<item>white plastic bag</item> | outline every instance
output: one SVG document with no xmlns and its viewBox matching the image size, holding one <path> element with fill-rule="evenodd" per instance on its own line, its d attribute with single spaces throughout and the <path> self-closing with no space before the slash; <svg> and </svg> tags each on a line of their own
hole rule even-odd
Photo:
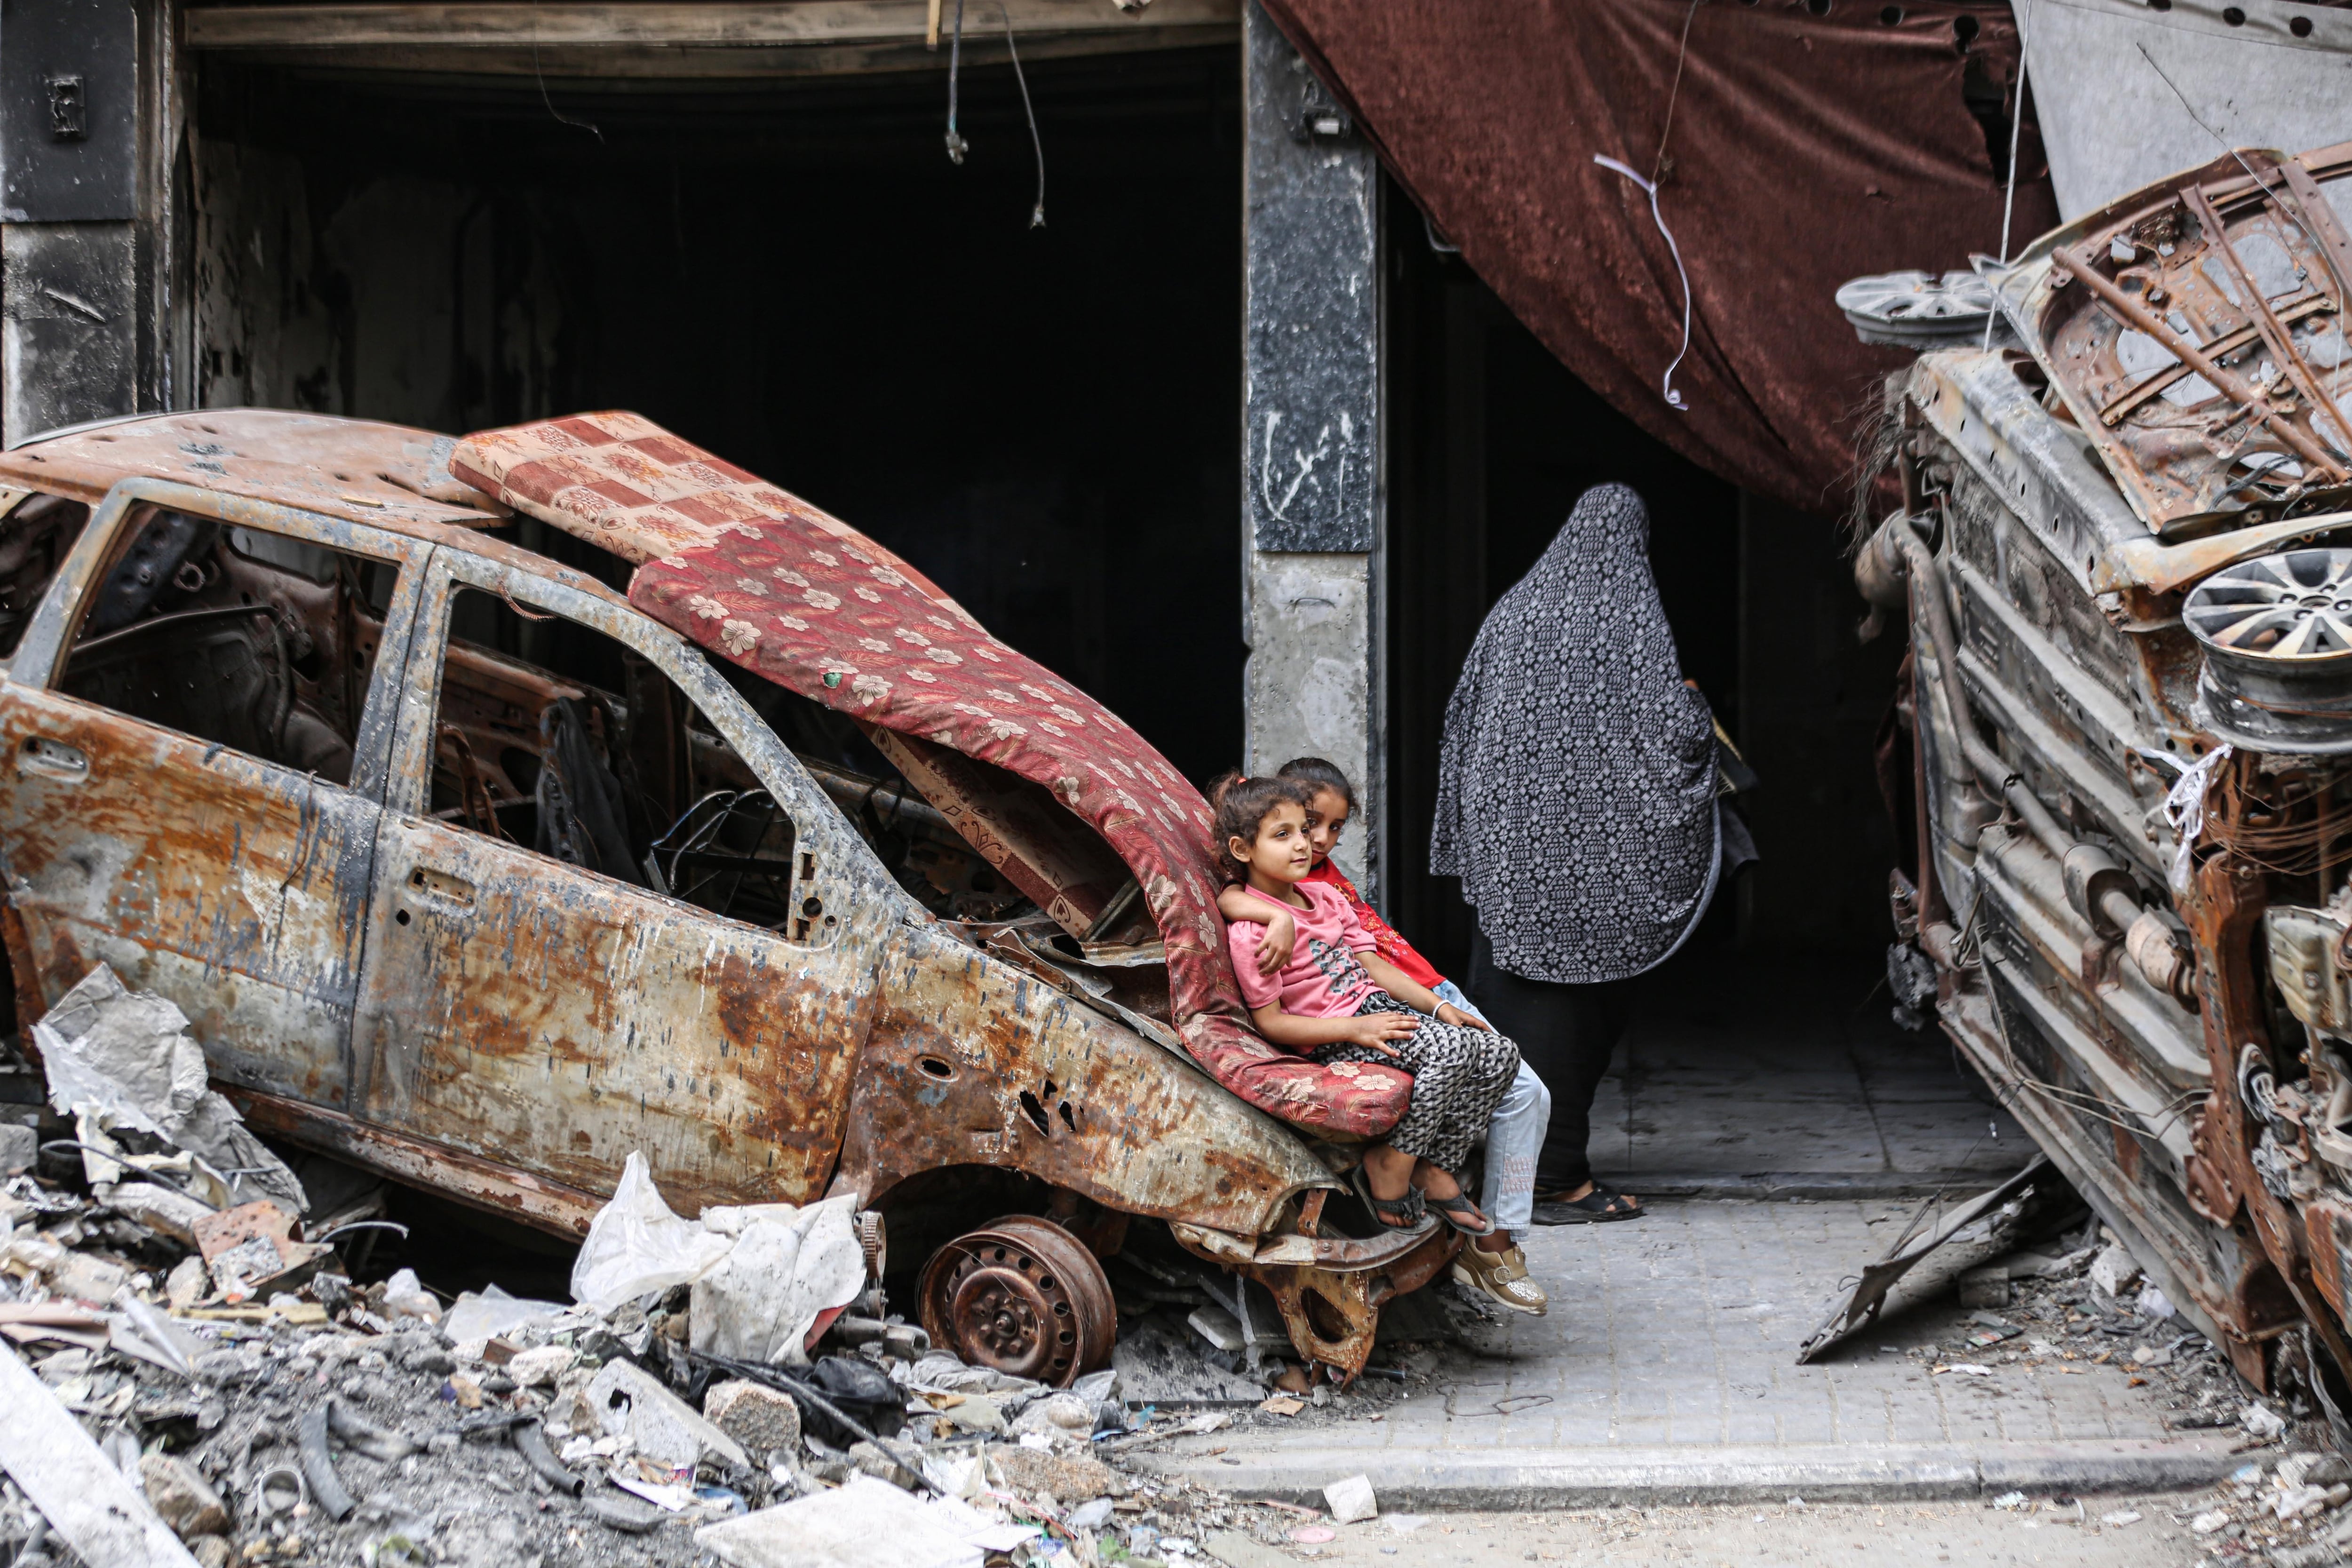
<svg viewBox="0 0 2352 1568">
<path fill-rule="evenodd" d="M 660 1196 L 641 1151 L 631 1152 L 613 1198 L 596 1215 L 576 1260 L 570 1283 L 573 1299 L 601 1312 L 610 1312 L 625 1302 L 674 1285 L 694 1281 L 727 1256 L 736 1243 L 672 1212 Z"/>
<path fill-rule="evenodd" d="M 443 1318 L 442 1328 L 452 1343 L 465 1344 L 510 1333 L 533 1321 L 550 1321 L 566 1310 L 557 1304 L 513 1297 L 493 1282 L 478 1294 L 470 1291 L 460 1294 Z"/>
<path fill-rule="evenodd" d="M 690 1343 L 698 1351 L 762 1363 L 804 1363 L 802 1342 L 821 1311 L 853 1300 L 866 1279 L 865 1256 L 853 1228 L 854 1197 L 844 1196 L 793 1210 L 782 1205 L 739 1212 L 758 1216 L 742 1225 L 730 1254 L 694 1281 L 690 1315 Z M 722 1212 L 715 1209 L 703 1216 L 707 1225 Z"/>
</svg>

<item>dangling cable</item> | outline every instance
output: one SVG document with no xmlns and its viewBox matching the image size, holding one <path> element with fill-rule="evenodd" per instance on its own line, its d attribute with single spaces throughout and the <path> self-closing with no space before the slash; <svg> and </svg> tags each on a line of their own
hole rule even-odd
<svg viewBox="0 0 2352 1568">
<path fill-rule="evenodd" d="M 961 44 L 963 22 L 963 0 L 957 0 L 951 43 L 948 116 L 945 141 L 946 151 L 951 162 L 960 167 L 969 146 L 957 129 Z"/>
<path fill-rule="evenodd" d="M 1037 192 L 1029 227 L 1045 227 L 1045 164 L 1040 136 L 1032 102 L 1017 52 L 1008 10 L 1000 0 L 1000 15 L 1003 24 L 1008 48 L 1023 100 L 1037 166 Z"/>
<path fill-rule="evenodd" d="M 1657 185 L 1618 160 L 1595 153 L 1594 162 L 1633 181 L 1647 195 L 1654 226 L 1664 239 L 1676 266 L 1684 294 L 1681 346 L 1662 377 L 1662 395 L 1668 405 L 1682 413 L 1689 411 L 1682 396 L 1673 386 L 1673 375 L 1687 353 L 1691 337 L 1692 291 L 1676 241 L 1659 213 Z"/>
<path fill-rule="evenodd" d="M 2014 193 L 2017 181 L 2017 165 L 2028 76 L 2027 40 L 2032 0 L 2024 0 L 2018 12 L 2019 72 L 2015 89 L 2003 209 L 2000 259 L 2006 267 L 2011 238 Z M 1981 352 L 1989 352 L 1993 330 L 2001 310 L 1998 298 L 1988 314 Z"/>
<path fill-rule="evenodd" d="M 589 131 L 602 143 L 604 140 L 600 128 L 591 121 L 568 117 L 556 110 L 549 94 L 541 63 L 537 27 L 538 2 L 531 0 L 531 47 L 535 76 L 543 104 L 553 120 L 567 126 Z"/>
<path fill-rule="evenodd" d="M 1681 33 L 1674 79 L 1671 87 L 1659 143 L 1650 179 L 1654 183 L 1663 179 L 1671 129 L 1686 58 L 1689 35 L 1700 0 L 1691 0 Z"/>
</svg>

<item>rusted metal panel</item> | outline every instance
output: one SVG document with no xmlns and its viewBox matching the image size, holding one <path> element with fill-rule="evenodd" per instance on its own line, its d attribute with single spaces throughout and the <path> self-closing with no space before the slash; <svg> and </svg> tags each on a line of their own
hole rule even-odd
<svg viewBox="0 0 2352 1568">
<path fill-rule="evenodd" d="M 393 751 L 354 1036 L 362 1115 L 379 1125 L 495 1160 L 530 1149 L 531 1173 L 584 1190 L 610 1191 L 629 1152 L 643 1150 L 657 1180 L 681 1205 L 810 1200 L 826 1188 L 837 1157 L 855 1059 L 880 1005 L 873 981 L 880 949 L 910 903 L 747 706 L 674 636 L 625 605 L 445 552 L 425 589 L 419 645 Z M 793 891 L 803 912 L 789 935 L 745 924 L 423 815 L 440 732 L 437 710 L 449 598 L 464 583 L 614 636 L 664 669 L 737 748 L 797 825 Z"/>
<path fill-rule="evenodd" d="M 2234 153 L 2126 196 L 2037 241 L 2000 283 L 2005 301 L 2051 378 L 2074 426 L 2104 458 L 2118 488 L 2147 526 L 2168 539 L 2219 522 L 2258 522 L 2352 495 L 2352 419 L 2342 405 L 2352 385 L 2352 355 L 2346 354 L 2340 224 L 2315 183 L 2352 169 L 2352 142 L 2289 159 L 2263 151 Z"/>
<path fill-rule="evenodd" d="M 157 990 L 181 1003 L 217 1078 L 337 1106 L 346 1100 L 345 1055 L 379 809 L 352 793 L 50 693 L 16 689 L 0 708 L 0 747 L 13 775 L 0 796 L 0 855 L 5 853 L 11 901 L 25 923 L 44 1002 L 53 1001 L 99 962 L 110 963 L 131 987 Z"/>
<path fill-rule="evenodd" d="M 375 837 L 383 731 L 358 722 L 364 742 L 349 787 L 330 784 L 42 687 L 72 674 L 65 647 L 75 621 L 62 605 L 79 603 L 123 533 L 144 520 L 128 493 L 100 511 L 62 567 L 59 583 L 18 651 L 0 711 L 0 754 L 12 775 L 0 798 L 0 853 L 43 1002 L 53 999 L 100 961 L 111 963 L 130 985 L 161 991 L 183 1005 L 218 1078 L 338 1106 L 345 1101 L 350 1016 Z M 388 533 L 249 506 L 236 514 L 245 523 L 411 565 L 409 590 L 425 548 Z M 379 715 L 393 704 L 405 634 L 401 635 L 368 700 Z"/>
<path fill-rule="evenodd" d="M 436 1192 L 474 1207 L 558 1234 L 583 1237 L 606 1196 L 548 1180 L 505 1160 L 487 1160 L 447 1144 L 421 1140 L 294 1098 L 224 1085 L 224 1092 L 253 1129 L 379 1170 L 403 1182 Z"/>
<path fill-rule="evenodd" d="M 905 1178 L 940 1166 L 972 1164 L 1020 1170 L 1123 1212 L 1189 1221 L 1253 1236 L 1275 1225 L 1286 1201 L 1304 1188 L 1329 1182 L 1329 1173 L 1288 1130 L 1221 1089 L 1204 1075 L 1061 991 L 935 926 L 904 929 L 887 952 L 876 979 L 882 1006 L 858 1065 L 839 1183 L 877 1201 Z"/>
<path fill-rule="evenodd" d="M 0 453 L 0 485 L 37 489 L 95 503 L 125 479 L 148 478 L 370 524 L 430 523 L 493 527 L 507 517 L 507 510 L 449 474 L 453 437 L 385 423 L 270 410 L 226 409 L 116 419 Z"/>
<path fill-rule="evenodd" d="M 1150 931 L 1150 913 L 1134 899 L 1135 881 L 1108 846 L 1056 804 L 1043 787 L 918 738 L 869 724 L 860 726 L 877 749 L 916 785 L 984 858 L 1081 942 L 1139 939 Z"/>
</svg>

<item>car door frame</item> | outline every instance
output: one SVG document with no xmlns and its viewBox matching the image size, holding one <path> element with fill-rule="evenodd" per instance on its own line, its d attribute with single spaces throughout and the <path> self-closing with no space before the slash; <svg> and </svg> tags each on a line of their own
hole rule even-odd
<svg viewBox="0 0 2352 1568">
<path fill-rule="evenodd" d="M 614 961 L 645 963 L 638 951 L 690 927 L 705 952 L 703 991 L 729 1035 L 732 1084 L 705 1069 L 711 1109 L 698 1119 L 707 1162 L 684 1151 L 688 1117 L 639 1125 L 656 1176 L 678 1205 L 821 1194 L 839 1158 L 856 1059 L 880 1007 L 879 973 L 894 931 L 915 906 L 779 738 L 688 639 L 552 562 L 543 574 L 488 555 L 445 548 L 425 567 L 391 749 L 355 1026 L 352 1141 L 383 1162 L 433 1162 L 432 1180 L 457 1196 L 553 1230 L 582 1230 L 629 1152 L 613 1141 L 626 1131 L 593 1091 L 599 1065 L 562 1028 L 533 1042 L 543 1061 L 538 1146 L 527 1161 L 488 1137 L 489 1122 L 445 1111 L 437 1127 L 419 1116 L 417 1090 L 455 1083 L 455 1058 L 434 1042 L 432 1008 L 466 1006 L 434 973 L 454 938 L 434 929 L 435 921 L 475 922 L 543 954 L 547 945 L 494 902 L 533 897 L 541 922 L 571 917 L 609 932 L 624 910 L 647 928 Z M 610 637 L 653 663 L 717 729 L 794 824 L 795 894 L 817 940 L 794 940 L 429 816 L 442 676 L 454 598 L 463 587 L 489 592 L 526 613 L 552 613 Z M 762 1016 L 771 1005 L 823 1031 L 794 1073 L 763 1068 Z M 769 1134 L 768 1163 L 800 1168 L 764 1184 L 733 1143 Z M 428 843 L 469 868 L 499 863 L 502 887 L 458 875 L 418 851 Z M 606 994 L 576 1008 L 582 1035 L 630 1001 Z M 560 990 L 546 984 L 519 1000 L 546 1018 Z M 509 1021 L 476 1009 L 472 1023 L 489 1033 Z M 602 1071 L 619 1062 L 607 1031 Z M 668 995 L 695 987 L 671 973 Z M 797 961 L 788 973 L 769 967 L 783 956 Z M 494 1053 L 469 1040 L 477 1064 Z"/>
<path fill-rule="evenodd" d="M 210 793 L 233 822 L 218 877 L 180 875 L 213 846 L 201 811 L 171 785 L 147 792 L 146 812 L 179 829 L 172 865 L 139 867 L 133 836 L 93 832 L 65 866 L 24 866 L 25 835 L 0 826 L 0 870 L 8 889 L 10 942 L 23 1016 L 42 1011 L 103 959 L 135 985 L 152 984 L 183 1007 L 221 1086 L 332 1105 L 350 1088 L 350 1032 L 376 831 L 400 689 L 433 543 L 410 534 L 164 480 L 137 478 L 119 481 L 93 510 L 1 675 L 0 728 L 15 792 L 87 784 L 90 763 L 84 749 L 36 733 L 60 729 L 88 740 L 143 746 L 162 770 L 194 760 L 188 794 Z M 393 564 L 398 571 L 355 734 L 350 781 L 341 786 L 63 692 L 76 632 L 124 532 L 149 507 L 200 516 Z M 147 877 L 146 917 L 158 942 L 104 924 L 139 908 L 135 894 L 115 894 L 125 875 Z M 307 931 L 315 952 L 289 965 L 284 958 L 289 914 L 299 943 Z M 79 867 L 83 907 L 71 909 L 57 875 Z M 194 900 L 166 943 L 174 902 Z M 273 820 L 290 852 L 271 859 Z M 179 878 L 177 893 L 153 893 Z"/>
</svg>

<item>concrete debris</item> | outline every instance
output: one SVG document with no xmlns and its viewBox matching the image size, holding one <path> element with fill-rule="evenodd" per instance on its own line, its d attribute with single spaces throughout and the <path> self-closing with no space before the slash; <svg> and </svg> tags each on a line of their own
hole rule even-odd
<svg viewBox="0 0 2352 1568">
<path fill-rule="evenodd" d="M 862 1477 L 835 1489 L 700 1530 L 696 1542 L 732 1568 L 979 1568 L 985 1554 L 932 1506 L 918 1501 L 896 1488 Z"/>
<path fill-rule="evenodd" d="M 705 1394 L 704 1415 L 761 1464 L 768 1464 L 770 1456 L 780 1452 L 789 1455 L 798 1450 L 802 1431 L 798 1408 L 788 1394 L 742 1379 L 715 1383 Z"/>
<path fill-rule="evenodd" d="M 751 1458 L 732 1437 L 670 1391 L 653 1374 L 628 1361 L 617 1360 L 607 1363 L 588 1384 L 584 1399 L 609 1437 L 627 1439 L 640 1455 L 677 1469 L 691 1469 L 707 1454 L 718 1455 L 735 1467 L 749 1467 Z"/>
<path fill-rule="evenodd" d="M 1377 1517 L 1377 1503 L 1371 1485 L 1367 1476 L 1360 1474 L 1327 1485 L 1323 1489 L 1333 1520 L 1340 1524 L 1351 1523 Z"/>
<path fill-rule="evenodd" d="M 578 1360 L 577 1353 L 569 1345 L 551 1344 L 520 1351 L 513 1354 L 505 1364 L 506 1374 L 523 1388 L 554 1388 L 562 1374 L 570 1370 Z"/>
<path fill-rule="evenodd" d="M 0 1424 L 0 1466 L 42 1515 L 42 1529 L 54 1529 L 85 1562 L 100 1568 L 135 1563 L 159 1568 L 179 1568 L 194 1561 L 140 1491 L 68 1411 L 61 1394 L 47 1386 L 12 1350 L 0 1344 L 0 1402 L 10 1413 Z"/>
<path fill-rule="evenodd" d="M 2110 1297 L 2121 1297 L 2137 1284 L 2141 1275 L 2140 1268 L 2128 1250 L 2119 1243 L 2111 1243 L 2095 1257 L 2090 1265 L 2089 1277 L 2095 1286 Z"/>
<path fill-rule="evenodd" d="M 200 1535 L 217 1535 L 229 1529 L 229 1513 L 218 1494 L 195 1468 L 179 1457 L 147 1453 L 138 1461 L 138 1474 L 146 1496 L 159 1516 L 184 1540 Z"/>
</svg>

